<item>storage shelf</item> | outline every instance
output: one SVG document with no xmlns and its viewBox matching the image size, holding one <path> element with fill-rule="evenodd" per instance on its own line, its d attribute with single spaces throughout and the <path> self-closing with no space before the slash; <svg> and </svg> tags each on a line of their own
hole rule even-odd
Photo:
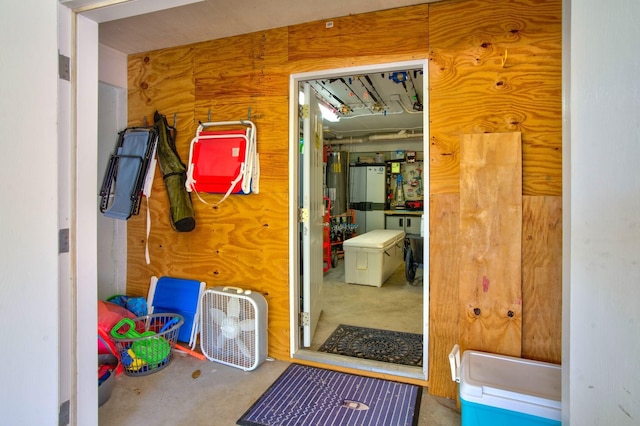
<svg viewBox="0 0 640 426">
<path fill-rule="evenodd" d="M 340 258 L 345 254 L 342 246 L 343 242 L 357 235 L 357 228 L 351 228 L 351 226 L 355 224 L 355 210 L 351 209 L 347 209 L 346 213 L 330 216 L 329 230 L 330 234 L 330 244 L 332 248 L 334 247 L 338 248 L 335 250 Z"/>
</svg>

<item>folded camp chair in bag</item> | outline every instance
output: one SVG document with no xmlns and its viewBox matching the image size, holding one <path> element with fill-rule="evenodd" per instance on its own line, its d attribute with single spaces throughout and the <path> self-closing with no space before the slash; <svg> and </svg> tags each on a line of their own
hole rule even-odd
<svg viewBox="0 0 640 426">
<path fill-rule="evenodd" d="M 240 121 L 214 122 L 201 123 L 198 127 L 195 136 L 191 143 L 186 181 L 185 186 L 189 192 L 195 192 L 204 203 L 198 192 L 225 194 L 217 204 L 225 200 L 230 194 L 242 194 L 259 193 L 259 161 L 256 144 L 256 128 L 253 122 L 246 120 Z M 210 130 L 214 127 L 224 127 L 224 130 Z"/>
<path fill-rule="evenodd" d="M 164 277 L 158 278 L 152 275 L 147 301 L 149 308 L 149 314 L 160 313 L 176 313 L 181 315 L 184 319 L 184 323 L 179 331 L 178 340 L 182 342 L 187 342 L 192 350 L 195 348 L 200 324 L 200 299 L 206 287 L 206 283 L 195 280 L 162 276 Z"/>
<path fill-rule="evenodd" d="M 196 228 L 195 214 L 190 195 L 185 188 L 186 174 L 187 167 L 182 163 L 176 147 L 176 141 L 177 131 L 175 127 L 169 126 L 165 116 L 156 111 L 154 114 L 154 122 L 159 135 L 158 136 L 157 158 L 159 167 L 162 173 L 163 178 L 169 203 L 169 210 L 172 227 L 179 232 L 189 232 Z"/>
<path fill-rule="evenodd" d="M 156 127 L 132 127 L 119 132 L 115 151 L 111 156 L 107 166 L 100 192 L 100 210 L 104 215 L 115 219 L 126 220 L 139 212 L 145 179 L 149 168 L 150 161 L 153 156 L 158 138 Z"/>
</svg>

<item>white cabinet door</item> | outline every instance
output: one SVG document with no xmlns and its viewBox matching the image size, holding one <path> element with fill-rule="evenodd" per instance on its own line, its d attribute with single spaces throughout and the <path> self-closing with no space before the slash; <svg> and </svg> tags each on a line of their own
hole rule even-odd
<svg viewBox="0 0 640 426">
<path fill-rule="evenodd" d="M 416 234 L 420 235 L 421 229 L 421 217 L 412 215 L 387 215 L 385 219 L 385 223 L 386 229 L 398 230 L 402 230 L 407 234 Z"/>
<path fill-rule="evenodd" d="M 404 230 L 406 234 L 415 234 L 420 235 L 421 227 L 421 216 L 405 216 L 405 225 Z"/>
<path fill-rule="evenodd" d="M 404 231 L 404 216 L 391 215 L 387 215 L 385 219 L 386 230 L 387 229 L 396 230 L 400 230 Z"/>
</svg>

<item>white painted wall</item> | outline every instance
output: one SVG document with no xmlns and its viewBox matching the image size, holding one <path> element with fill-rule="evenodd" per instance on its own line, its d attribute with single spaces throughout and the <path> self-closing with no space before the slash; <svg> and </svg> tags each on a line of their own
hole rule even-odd
<svg viewBox="0 0 640 426">
<path fill-rule="evenodd" d="M 2 125 L 2 143 L 3 160 L 0 169 L 0 242 L 0 268 L 2 275 L 0 282 L 0 339 L 2 346 L 0 353 L 0 423 L 10 425 L 58 425 L 58 415 L 58 238 L 57 207 L 58 200 L 57 91 L 58 58 L 57 47 L 57 3 L 37 0 L 4 3 L 0 19 L 0 63 L 2 67 L 0 83 L 0 114 Z"/>
<path fill-rule="evenodd" d="M 97 260 L 98 282 L 98 299 L 103 300 L 117 294 L 126 294 L 127 238 L 127 222 L 106 217 L 99 212 L 99 204 L 96 202 L 97 226 Z M 126 127 L 127 106 L 126 93 L 126 88 L 116 87 L 100 82 L 98 96 L 98 157 L 97 164 L 98 176 L 95 194 L 98 194 L 109 159 L 115 148 L 118 132 Z M 98 62 L 103 63 L 102 49 Z"/>
<path fill-rule="evenodd" d="M 98 195 L 109 159 L 115 148 L 118 132 L 127 127 L 127 55 L 103 45 L 99 45 L 98 72 L 99 83 L 98 92 L 98 148 L 96 193 Z M 99 201 L 96 205 L 97 219 L 97 261 L 98 283 L 98 299 L 104 300 L 114 295 L 126 293 L 127 237 L 127 222 L 108 218 L 99 212 Z"/>
<path fill-rule="evenodd" d="M 104 45 L 99 44 L 99 81 L 118 88 L 127 88 L 127 55 L 123 53 Z"/>
<path fill-rule="evenodd" d="M 565 275 L 564 342 L 565 394 L 565 420 L 570 417 L 570 425 L 636 425 L 640 424 L 640 290 L 640 77 L 640 3 L 636 0 L 620 0 L 614 3 L 592 0 L 571 2 L 570 122 L 570 144 L 566 140 L 564 176 L 571 190 L 565 193 L 565 216 L 569 238 L 565 240 Z"/>
</svg>

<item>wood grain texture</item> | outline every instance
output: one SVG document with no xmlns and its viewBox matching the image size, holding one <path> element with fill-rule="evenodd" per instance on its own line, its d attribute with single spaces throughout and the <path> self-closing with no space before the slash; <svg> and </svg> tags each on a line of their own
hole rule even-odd
<svg viewBox="0 0 640 426">
<path fill-rule="evenodd" d="M 277 194 L 262 194 L 231 197 L 215 209 L 193 198 L 197 222 L 196 229 L 189 233 L 178 233 L 171 230 L 166 208 L 166 192 L 154 189 L 150 202 L 152 227 L 149 242 L 151 265 L 146 265 L 144 260 L 146 209 L 144 205 L 140 215 L 131 219 L 128 231 L 128 280 L 127 293 L 134 295 L 147 295 L 150 275 L 171 276 L 196 279 L 206 282 L 208 287 L 229 285 L 252 289 L 264 295 L 270 307 L 269 318 L 269 329 L 276 332 L 269 335 L 270 342 L 278 347 L 288 348 L 289 321 L 288 310 L 274 308 L 278 306 L 288 305 L 288 259 L 287 222 L 287 198 Z M 220 195 L 202 194 L 205 200 L 212 202 L 219 200 Z M 246 210 L 254 213 L 250 218 L 245 215 Z M 237 221 L 238 216 L 245 217 L 244 221 Z"/>
<path fill-rule="evenodd" d="M 178 131 L 177 150 L 186 163 L 190 144 L 199 121 L 225 121 L 249 117 L 256 123 L 261 166 L 260 195 L 232 196 L 215 210 L 194 199 L 197 225 L 193 232 L 182 234 L 172 230 L 168 219 L 166 193 L 158 172 L 149 206 L 153 225 L 150 236 L 151 265 L 145 265 L 146 207 L 128 221 L 128 295 L 147 295 L 150 276 L 172 275 L 204 280 L 211 286 L 227 284 L 249 287 L 266 295 L 269 305 L 269 356 L 289 360 L 289 286 L 288 213 L 289 75 L 295 73 L 430 58 L 431 192 L 436 206 L 430 225 L 436 238 L 432 243 L 432 275 L 429 370 L 433 381 L 430 393 L 451 397 L 453 383 L 449 383 L 447 352 L 457 338 L 459 304 L 455 250 L 460 249 L 452 228 L 457 211 L 455 195 L 459 193 L 460 134 L 475 132 L 521 132 L 525 195 L 561 195 L 561 53 L 560 0 L 534 1 L 463 0 L 441 2 L 332 19 L 334 28 L 326 29 L 325 20 L 128 56 L 128 123 L 140 126 L 145 115 L 149 123 L 156 108 L 172 122 L 175 113 Z M 553 241 L 536 241 L 523 260 L 523 277 L 527 282 L 526 297 L 548 326 L 561 325 L 552 312 L 542 309 L 548 288 L 560 289 L 560 277 L 552 273 L 551 259 L 556 255 Z M 537 357 L 554 357 L 561 338 L 525 325 L 522 344 Z M 530 226 L 551 229 L 558 212 L 545 213 L 536 208 Z M 505 329 L 505 340 L 520 339 Z M 531 276 L 542 273 L 550 282 L 542 286 L 543 279 Z M 505 67 L 501 67 L 505 49 L 509 49 Z M 470 236 L 461 232 L 458 238 L 464 242 Z M 217 195 L 204 195 L 207 200 L 215 202 Z M 542 340 L 541 349 L 531 349 Z"/>
<path fill-rule="evenodd" d="M 193 65 L 195 50 L 191 47 L 184 47 L 180 48 L 168 49 L 128 56 L 128 109 L 129 125 L 141 125 L 143 117 L 147 117 L 148 123 L 152 125 L 153 113 L 157 108 L 162 114 L 171 115 L 170 125 L 174 113 L 187 114 L 192 114 L 193 110 L 192 105 L 194 100 Z M 179 124 L 184 125 L 184 121 L 180 119 Z"/>
<path fill-rule="evenodd" d="M 205 43 L 199 50 L 195 58 L 195 66 L 194 75 L 196 86 L 196 100 L 232 100 L 236 97 L 251 97 L 288 96 L 287 45 L 288 32 L 286 28 L 282 28 L 263 32 L 253 33 Z"/>
<path fill-rule="evenodd" d="M 522 295 L 523 299 L 522 344 L 522 356 L 526 358 L 561 364 L 562 279 L 562 197 L 530 197 L 526 195 L 523 199 L 522 266 Z"/>
<path fill-rule="evenodd" d="M 431 4 L 429 13 L 430 53 L 429 80 L 430 84 L 431 188 L 433 193 L 457 191 L 459 178 L 459 136 L 465 133 L 521 132 L 523 141 L 523 190 L 525 195 L 561 195 L 562 186 L 561 57 L 561 1 L 516 0 L 507 2 L 492 0 L 448 1 Z"/>
<path fill-rule="evenodd" d="M 428 44 L 428 4 L 392 9 L 382 11 L 324 20 L 289 27 L 289 59 L 293 60 L 354 57 L 362 56 L 396 54 L 400 49 L 404 54 L 424 54 Z M 329 28 L 326 22 L 332 22 Z"/>
<path fill-rule="evenodd" d="M 522 182 L 521 138 L 519 133 L 465 134 L 461 137 L 460 189 L 460 350 L 472 349 L 515 356 L 521 355 L 522 297 L 521 286 Z"/>
<path fill-rule="evenodd" d="M 151 275 L 191 278 L 206 281 L 208 286 L 231 285 L 252 289 L 265 295 L 270 306 L 269 325 L 270 356 L 288 360 L 289 331 L 288 268 L 288 148 L 287 82 L 283 81 L 282 95 L 277 97 L 257 96 L 253 93 L 238 93 L 234 96 L 207 98 L 196 102 L 196 57 L 201 58 L 203 53 L 193 46 L 140 54 L 129 59 L 129 121 L 140 123 L 140 117 L 147 116 L 150 121 L 155 108 L 166 115 L 171 125 L 175 112 L 178 131 L 176 147 L 183 162 L 187 163 L 190 143 L 199 121 L 206 121 L 211 109 L 213 121 L 246 119 L 250 111 L 258 129 L 258 149 L 262 166 L 261 181 L 262 193 L 243 196 L 232 196 L 216 209 L 201 203 L 193 193 L 192 198 L 196 213 L 196 229 L 189 233 L 178 233 L 172 230 L 167 213 L 168 205 L 164 184 L 158 172 L 154 181 L 150 203 L 152 230 L 149 236 L 150 266 L 144 262 L 144 249 L 146 241 L 146 207 L 128 223 L 128 282 L 127 293 L 134 295 L 146 295 Z M 222 197 L 218 194 L 203 194 L 202 199 L 213 204 Z M 270 123 L 281 118 L 281 128 L 277 130 L 270 127 Z M 249 76 L 256 72 L 250 68 L 246 70 Z"/>
<path fill-rule="evenodd" d="M 459 343 L 459 314 L 457 309 L 459 297 L 459 216 L 460 194 L 435 194 L 430 197 L 430 217 L 431 221 L 429 238 L 430 250 L 429 289 L 430 296 L 429 319 L 429 394 L 455 399 L 457 394 L 457 384 L 452 381 L 448 360 L 448 355 L 455 344 Z"/>
<path fill-rule="evenodd" d="M 269 355 L 279 359 L 289 359 L 288 205 L 289 75 L 314 69 L 378 63 L 412 59 L 418 51 L 423 59 L 428 56 L 426 33 L 426 5 L 414 10 L 391 10 L 365 16 L 360 15 L 340 18 L 341 48 L 323 51 L 323 62 L 315 54 L 316 44 L 303 41 L 308 34 L 305 26 L 281 28 L 129 56 L 129 122 L 138 126 L 146 115 L 149 123 L 156 108 L 172 122 L 175 113 L 178 132 L 176 145 L 183 162 L 187 162 L 190 142 L 200 121 L 224 121 L 250 118 L 257 126 L 257 142 L 261 166 L 260 195 L 232 196 L 215 210 L 192 197 L 196 213 L 196 230 L 183 234 L 173 231 L 166 213 L 168 206 L 163 183 L 158 174 L 154 183 L 150 206 L 152 229 L 148 239 L 152 264 L 146 265 L 144 258 L 146 238 L 146 207 L 128 223 L 128 294 L 146 295 L 151 275 L 169 275 L 204 280 L 208 286 L 233 285 L 250 288 L 265 295 L 269 304 Z M 385 37 L 378 47 L 356 41 L 378 38 L 380 28 L 391 28 L 403 20 L 412 37 L 402 36 L 403 50 L 397 49 L 398 39 Z M 212 203 L 219 199 L 221 195 L 203 194 L 205 201 Z"/>
</svg>

